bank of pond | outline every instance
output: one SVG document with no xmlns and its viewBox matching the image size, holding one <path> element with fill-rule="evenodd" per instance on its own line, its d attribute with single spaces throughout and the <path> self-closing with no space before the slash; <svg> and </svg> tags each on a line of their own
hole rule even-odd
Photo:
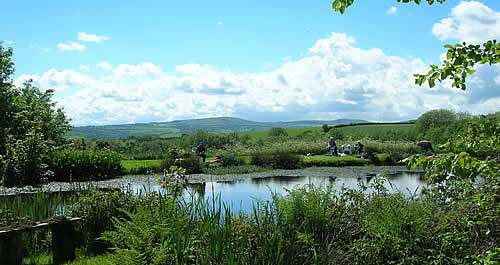
<svg viewBox="0 0 500 265">
<path fill-rule="evenodd" d="M 488 201 L 479 202 L 478 194 L 485 194 L 481 180 L 465 192 L 463 200 L 443 201 L 425 182 L 423 172 L 408 171 L 401 167 L 390 171 L 383 167 L 347 167 L 343 168 L 318 169 L 307 176 L 291 170 L 289 176 L 272 170 L 278 175 L 264 172 L 260 177 L 223 177 L 213 180 L 206 176 L 183 186 L 180 190 L 170 190 L 167 183 L 159 184 L 163 176 L 131 176 L 124 179 L 128 181 L 109 187 L 95 183 L 91 186 L 80 184 L 65 192 L 18 194 L 1 198 L 1 230 L 7 230 L 9 225 L 23 223 L 27 226 L 47 222 L 47 218 L 57 215 L 61 216 L 82 217 L 80 221 L 74 223 L 74 240 L 76 248 L 76 259 L 67 264 L 394 264 L 483 264 L 487 261 L 497 259 L 499 254 L 498 207 Z M 23 233 L 22 263 L 27 264 L 53 264 L 53 234 L 50 229 Z"/>
</svg>

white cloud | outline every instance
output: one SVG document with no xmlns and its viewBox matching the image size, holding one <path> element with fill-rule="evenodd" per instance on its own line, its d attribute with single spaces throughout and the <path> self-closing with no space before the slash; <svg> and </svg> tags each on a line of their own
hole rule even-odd
<svg viewBox="0 0 500 265">
<path fill-rule="evenodd" d="M 107 62 L 102 62 L 96 65 L 100 68 L 107 71 L 110 71 L 114 68 Z"/>
<path fill-rule="evenodd" d="M 106 36 L 99 36 L 95 34 L 88 34 L 84 32 L 78 32 L 78 40 L 88 42 L 102 42 L 102 41 L 110 39 L 110 37 Z"/>
<path fill-rule="evenodd" d="M 50 49 L 42 47 L 39 47 L 32 44 L 30 44 L 29 47 L 30 49 L 34 49 L 39 50 L 45 52 L 50 52 Z"/>
<path fill-rule="evenodd" d="M 79 68 L 84 71 L 89 72 L 90 71 L 90 67 L 87 65 L 81 65 Z"/>
<path fill-rule="evenodd" d="M 397 12 L 397 8 L 393 6 L 391 6 L 386 12 L 386 14 L 390 15 L 395 13 Z"/>
<path fill-rule="evenodd" d="M 224 23 L 221 21 L 220 21 L 216 24 L 221 25 Z"/>
<path fill-rule="evenodd" d="M 345 34 L 334 33 L 319 40 L 309 49 L 310 55 L 299 60 L 290 60 L 271 71 L 257 73 L 235 74 L 228 70 L 222 71 L 210 65 L 191 63 L 177 66 L 174 73 L 166 73 L 159 66 L 149 62 L 135 65 L 120 64 L 96 78 L 70 70 L 59 71 L 52 69 L 41 76 L 21 76 L 16 82 L 31 78 L 43 89 L 56 88 L 56 99 L 60 90 L 76 91 L 69 96 L 59 98 L 59 104 L 63 106 L 75 125 L 141 122 L 222 116 L 233 116 L 262 121 L 317 119 L 356 118 L 368 120 L 403 120 L 414 119 L 424 112 L 434 108 L 445 108 L 476 113 L 487 113 L 497 111 L 500 104 L 500 66 L 482 65 L 469 81 L 467 93 L 452 87 L 448 83 L 438 84 L 432 90 L 427 86 L 415 86 L 413 73 L 425 73 L 429 67 L 419 59 L 408 59 L 388 55 L 379 49 L 366 50 L 355 47 L 355 39 Z"/>
<path fill-rule="evenodd" d="M 58 48 L 63 51 L 82 51 L 86 49 L 86 46 L 75 42 L 70 41 L 69 44 L 60 43 L 58 44 Z"/>
<path fill-rule="evenodd" d="M 9 40 L 5 40 L 4 43 L 7 45 L 13 45 L 15 42 Z"/>
<path fill-rule="evenodd" d="M 468 2 L 464 1 L 452 9 L 450 17 L 442 19 L 440 23 L 434 24 L 432 31 L 434 35 L 438 37 L 442 41 L 450 39 L 456 39 L 462 42 L 464 41 L 470 43 L 481 43 L 490 39 L 500 39 L 500 13 L 493 10 L 482 3 L 475 1 Z"/>
<path fill-rule="evenodd" d="M 67 70 L 59 71 L 53 68 L 49 70 L 40 76 L 36 75 L 28 75 L 24 74 L 15 80 L 15 85 L 20 86 L 22 83 L 31 79 L 35 85 L 39 87 L 43 90 L 52 89 L 56 91 L 63 91 L 69 88 L 76 87 L 85 87 L 90 86 L 96 82 L 93 79 L 86 75 L 84 75 L 72 70 Z"/>
</svg>

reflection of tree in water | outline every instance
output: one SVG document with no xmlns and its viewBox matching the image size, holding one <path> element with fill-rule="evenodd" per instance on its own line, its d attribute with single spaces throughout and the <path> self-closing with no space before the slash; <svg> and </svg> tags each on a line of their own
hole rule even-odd
<svg viewBox="0 0 500 265">
<path fill-rule="evenodd" d="M 202 197 L 204 197 L 205 196 L 206 182 L 202 182 L 204 183 L 191 183 L 187 184 L 187 187 L 191 193 L 196 194 L 197 194 Z"/>
</svg>

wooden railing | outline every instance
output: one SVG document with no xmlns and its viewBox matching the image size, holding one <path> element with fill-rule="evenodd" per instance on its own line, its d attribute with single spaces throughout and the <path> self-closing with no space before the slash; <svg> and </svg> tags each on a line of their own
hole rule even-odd
<svg viewBox="0 0 500 265">
<path fill-rule="evenodd" d="M 59 217 L 53 217 L 44 222 L 39 223 L 32 225 L 22 225 L 1 231 L 0 232 L 0 265 L 15 265 L 22 264 L 23 259 L 22 254 L 23 243 L 22 240 L 22 233 L 29 233 L 33 231 L 50 228 L 52 235 L 52 242 L 53 264 L 61 264 L 75 259 L 75 232 L 73 223 L 82 219 L 83 218 Z"/>
</svg>

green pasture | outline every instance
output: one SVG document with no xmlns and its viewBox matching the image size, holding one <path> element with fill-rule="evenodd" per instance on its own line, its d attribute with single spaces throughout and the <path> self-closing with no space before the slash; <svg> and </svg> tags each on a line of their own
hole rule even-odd
<svg viewBox="0 0 500 265">
<path fill-rule="evenodd" d="M 378 125 L 374 124 L 375 125 L 358 125 L 335 128 L 335 130 L 338 130 L 343 133 L 344 137 L 349 137 L 353 139 L 362 139 L 366 138 L 374 140 L 389 141 L 414 141 L 417 139 L 417 135 L 414 124 L 382 124 Z"/>
<path fill-rule="evenodd" d="M 310 131 L 311 133 L 318 132 L 323 132 L 323 129 L 320 127 L 310 127 L 308 128 L 297 128 L 285 129 L 285 130 L 290 137 L 294 137 L 298 135 L 304 134 L 306 132 Z M 254 139 L 256 140 L 268 138 L 269 130 L 265 130 L 267 131 L 259 131 L 249 132 L 239 133 L 240 136 L 248 135 Z"/>
<path fill-rule="evenodd" d="M 156 173 L 161 172 L 161 166 L 162 160 L 122 160 L 121 163 L 122 166 L 125 174 L 135 174 Z"/>
</svg>

